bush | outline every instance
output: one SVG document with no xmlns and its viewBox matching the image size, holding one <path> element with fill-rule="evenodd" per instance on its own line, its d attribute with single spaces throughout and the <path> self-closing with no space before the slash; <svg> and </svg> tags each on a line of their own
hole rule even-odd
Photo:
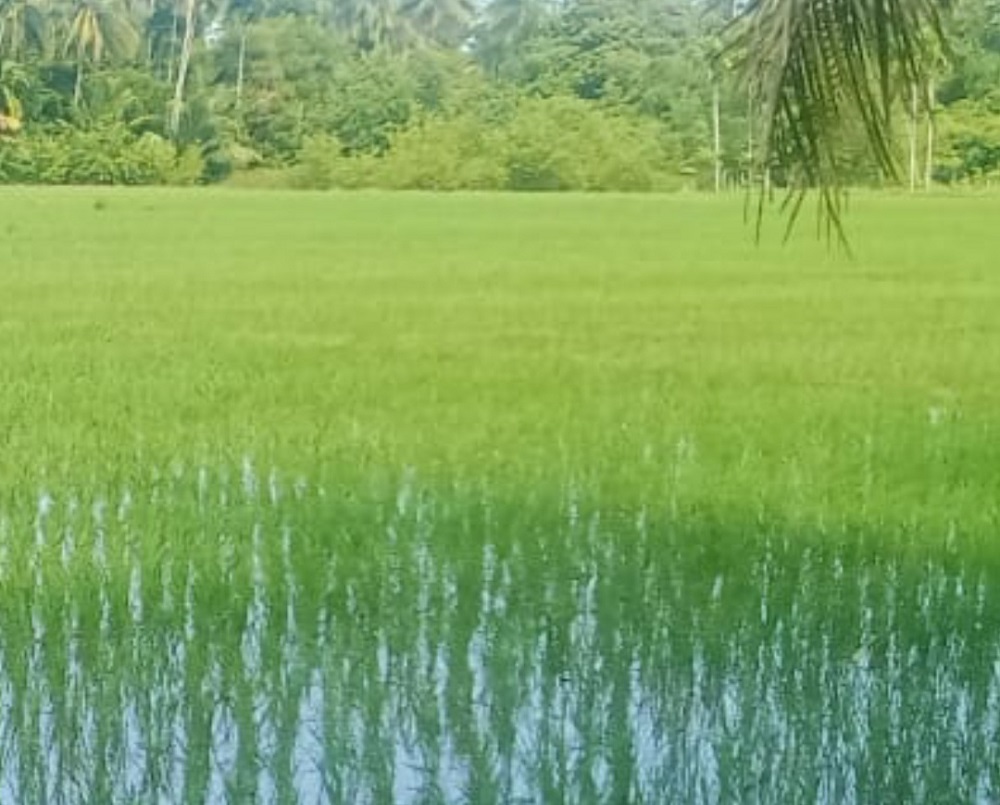
<svg viewBox="0 0 1000 805">
<path fill-rule="evenodd" d="M 368 170 L 363 179 L 383 187 L 402 189 L 556 191 L 565 190 L 644 191 L 677 186 L 677 157 L 665 146 L 669 143 L 656 123 L 610 114 L 591 104 L 571 98 L 523 99 L 507 121 L 486 120 L 471 114 L 426 119 L 397 134 L 381 163 L 381 171 Z M 331 175 L 327 186 L 338 186 L 337 178 Z"/>
<path fill-rule="evenodd" d="M 978 104 L 968 101 L 961 101 L 954 104 L 939 115 L 939 138 L 935 168 L 935 177 L 938 181 L 953 182 L 989 183 L 1000 177 L 1000 115 L 992 110 L 988 104 Z"/>
<path fill-rule="evenodd" d="M 334 179 L 337 173 L 336 162 L 342 158 L 340 142 L 328 135 L 315 135 L 306 138 L 299 155 L 298 164 L 293 172 L 291 179 L 293 186 L 303 189 L 331 189 L 334 185 Z"/>
<path fill-rule="evenodd" d="M 430 118 L 402 132 L 393 140 L 392 148 L 382 161 L 381 186 L 397 189 L 451 190 L 495 190 L 505 187 L 506 178 L 501 158 L 503 137 L 471 117 L 460 117 L 454 119 Z"/>
<path fill-rule="evenodd" d="M 203 166 L 197 150 L 189 148 L 178 153 L 172 144 L 155 134 L 149 133 L 136 137 L 122 124 L 113 124 L 95 129 L 62 128 L 49 132 L 42 132 L 0 144 L 0 182 L 28 184 L 82 184 L 105 185 L 192 184 L 201 178 Z"/>
<path fill-rule="evenodd" d="M 306 138 L 297 164 L 291 173 L 290 182 L 293 187 L 304 189 L 358 188 L 384 186 L 381 176 L 381 159 L 372 155 L 360 155 L 354 156 L 344 153 L 344 148 L 338 139 L 329 135 L 315 135 Z"/>
<path fill-rule="evenodd" d="M 664 148 L 665 140 L 658 124 L 606 111 L 594 105 L 572 98 L 529 99 L 522 103 L 509 131 L 506 161 L 508 190 L 525 190 L 649 191 L 665 186 L 668 175 L 678 171 L 677 159 Z"/>
<path fill-rule="evenodd" d="M 556 191 L 645 191 L 677 188 L 681 172 L 680 148 L 658 123 L 625 114 L 618 114 L 577 98 L 525 98 L 503 105 L 421 115 L 393 134 L 384 153 L 360 152 L 333 134 L 316 134 L 305 137 L 294 166 L 281 178 L 293 187 L 317 189 L 374 187 L 390 189 Z M 126 124 L 112 121 L 82 129 L 62 127 L 0 143 L 0 182 L 68 184 L 189 184 L 226 179 L 233 169 L 246 169 L 265 161 L 258 152 L 216 138 L 181 149 L 151 131 L 138 136 Z"/>
</svg>

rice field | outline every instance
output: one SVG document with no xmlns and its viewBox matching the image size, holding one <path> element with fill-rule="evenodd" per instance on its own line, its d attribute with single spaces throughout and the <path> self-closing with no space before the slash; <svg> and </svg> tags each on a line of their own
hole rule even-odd
<svg viewBox="0 0 1000 805">
<path fill-rule="evenodd" d="M 1000 272 L 996 196 L 861 196 L 851 203 L 852 262 L 803 229 L 784 246 L 775 220 L 757 247 L 738 199 L 698 197 L 414 195 L 7 188 L 0 208 L 0 801 L 73 803 L 994 802 L 1000 799 L 1000 552 L 995 545 L 1000 504 Z"/>
</svg>

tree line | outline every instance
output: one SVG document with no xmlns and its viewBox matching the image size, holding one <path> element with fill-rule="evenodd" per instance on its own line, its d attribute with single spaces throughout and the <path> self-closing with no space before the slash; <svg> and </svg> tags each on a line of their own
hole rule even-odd
<svg viewBox="0 0 1000 805">
<path fill-rule="evenodd" d="M 62 183 L 193 183 L 225 180 L 321 187 L 560 190 L 667 190 L 681 187 L 722 188 L 788 180 L 781 153 L 766 147 L 769 128 L 753 85 L 735 79 L 734 55 L 725 47 L 728 27 L 740 8 L 683 0 L 355 0 L 0 0 L 0 181 Z M 897 135 L 889 145 L 906 169 L 903 182 L 915 188 L 934 182 L 987 182 L 1000 177 L 1000 0 L 959 0 L 947 20 L 950 47 L 915 81 L 905 82 L 890 105 Z M 852 184 L 884 184 L 890 180 L 871 151 L 864 115 L 842 127 L 836 143 L 839 169 Z"/>
</svg>

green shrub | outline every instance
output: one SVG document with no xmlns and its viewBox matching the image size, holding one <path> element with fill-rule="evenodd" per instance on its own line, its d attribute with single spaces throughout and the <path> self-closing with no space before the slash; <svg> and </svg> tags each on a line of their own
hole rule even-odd
<svg viewBox="0 0 1000 805">
<path fill-rule="evenodd" d="M 939 115 L 939 137 L 935 174 L 938 181 L 951 182 L 988 183 L 1000 177 L 1000 115 L 985 104 L 977 104 L 967 101 L 958 101 Z"/>
<path fill-rule="evenodd" d="M 608 113 L 593 105 L 573 98 L 523 99 L 507 121 L 486 120 L 472 114 L 428 118 L 396 134 L 379 173 L 370 170 L 365 178 L 384 187 L 438 190 L 475 190 L 558 191 L 562 190 L 645 191 L 675 186 L 678 158 L 672 154 L 657 124 Z"/>
<path fill-rule="evenodd" d="M 680 157 L 657 123 L 607 113 L 596 106 L 573 98 L 522 99 L 504 120 L 475 113 L 426 115 L 395 134 L 385 155 L 351 154 L 339 139 L 325 134 L 305 138 L 292 179 L 295 187 L 318 189 L 369 187 L 406 190 L 523 190 L 528 191 L 589 190 L 644 191 L 678 187 Z"/>
<path fill-rule="evenodd" d="M 505 186 L 505 173 L 500 158 L 503 147 L 503 138 L 479 121 L 467 116 L 452 119 L 430 118 L 399 133 L 393 141 L 391 150 L 383 160 L 381 175 L 383 186 L 398 189 L 452 190 L 497 190 Z"/>
<path fill-rule="evenodd" d="M 334 177 L 336 173 L 336 162 L 341 159 L 341 145 L 335 138 L 328 135 L 315 135 L 306 138 L 299 154 L 298 164 L 291 177 L 293 186 L 303 189 L 329 189 L 334 186 Z"/>
<path fill-rule="evenodd" d="M 317 189 L 369 187 L 418 190 L 610 191 L 633 192 L 676 189 L 681 185 L 682 156 L 679 144 L 656 122 L 604 110 L 596 105 L 573 98 L 522 99 L 505 118 L 486 117 L 476 112 L 422 116 L 394 134 L 384 155 L 354 153 L 336 137 L 324 134 L 306 137 L 291 176 L 291 185 L 301 188 Z"/>
<path fill-rule="evenodd" d="M 217 181 L 229 174 L 229 170 L 217 179 L 210 172 L 211 163 L 208 159 L 203 158 L 197 147 L 188 146 L 180 151 L 175 157 L 172 165 L 165 174 L 167 184 L 174 185 L 193 185 L 203 180 L 210 181 Z"/>
<path fill-rule="evenodd" d="M 553 98 L 524 100 L 510 126 L 506 164 L 508 173 L 507 188 L 514 190 L 646 191 L 661 188 L 668 173 L 677 171 L 677 158 L 664 148 L 665 141 L 657 123 L 612 113 L 574 98 Z"/>
<path fill-rule="evenodd" d="M 383 180 L 382 159 L 370 154 L 353 155 L 346 154 L 342 145 L 338 139 L 329 135 L 315 135 L 306 138 L 296 166 L 290 173 L 290 182 L 293 187 L 304 189 L 358 188 L 388 186 Z"/>
<path fill-rule="evenodd" d="M 59 128 L 48 132 L 40 132 L 0 145 L 0 182 L 30 184 L 131 185 L 160 184 L 192 184 L 200 179 L 203 171 L 202 159 L 196 149 L 188 148 L 178 153 L 174 145 L 156 134 L 148 133 L 136 137 L 123 124 L 112 124 L 92 129 Z"/>
</svg>

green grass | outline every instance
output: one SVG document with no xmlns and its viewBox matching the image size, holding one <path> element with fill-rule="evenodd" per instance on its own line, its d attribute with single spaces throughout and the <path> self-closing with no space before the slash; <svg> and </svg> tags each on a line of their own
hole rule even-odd
<svg viewBox="0 0 1000 805">
<path fill-rule="evenodd" d="M 996 258 L 1000 197 L 862 197 L 854 202 L 848 225 L 858 257 L 852 262 L 813 237 L 807 220 L 788 246 L 779 245 L 781 222 L 771 221 L 759 248 L 742 222 L 741 198 L 677 197 L 318 194 L 272 192 L 55 189 L 8 189 L 0 202 L 0 467 L 9 482 L 105 483 L 170 463 L 238 465 L 246 454 L 259 466 L 381 487 L 410 467 L 432 485 L 484 487 L 518 498 L 576 485 L 611 503 L 668 502 L 677 511 L 769 511 L 773 516 L 964 525 L 988 531 L 996 518 L 1000 459 L 1000 263 Z"/>
</svg>

